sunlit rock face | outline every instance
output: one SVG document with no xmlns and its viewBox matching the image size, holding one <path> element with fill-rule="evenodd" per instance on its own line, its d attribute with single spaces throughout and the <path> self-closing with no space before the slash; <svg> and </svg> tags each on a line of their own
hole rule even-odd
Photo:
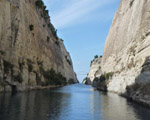
<svg viewBox="0 0 150 120">
<path fill-rule="evenodd" d="M 137 100 L 135 101 L 147 103 L 150 99 L 144 94 L 148 94 L 148 92 L 143 92 L 142 88 L 143 84 L 147 83 L 147 85 L 150 81 L 150 27 L 150 0 L 122 0 L 118 9 L 116 13 L 112 24 L 107 38 L 106 41 L 104 50 L 103 55 L 101 69 L 103 73 L 106 73 L 113 72 L 113 77 L 109 81 L 108 85 L 107 86 L 108 91 L 112 91 L 120 94 L 124 93 L 123 94 L 127 92 L 130 97 L 135 100 L 137 97 Z M 126 89 L 128 88 L 126 87 L 136 83 L 139 83 L 138 86 L 134 85 L 134 87 Z M 139 97 L 136 96 L 141 96 Z"/>
<path fill-rule="evenodd" d="M 101 63 L 102 57 L 98 58 L 95 58 L 91 61 L 90 70 L 87 76 L 83 81 L 84 84 L 93 84 L 93 82 L 95 78 L 100 76 L 102 72 L 101 71 Z"/>
<path fill-rule="evenodd" d="M 11 91 L 10 85 L 16 85 L 18 90 L 25 90 L 29 88 L 34 88 L 35 86 L 39 86 L 47 84 L 47 80 L 45 78 L 43 74 L 47 71 L 52 68 L 55 73 L 56 74 L 60 73 L 63 77 L 66 77 L 67 81 L 71 81 L 72 83 L 76 83 L 77 79 L 75 74 L 73 70 L 73 66 L 72 61 L 69 54 L 65 48 L 62 40 L 57 37 L 56 31 L 50 21 L 50 16 L 49 18 L 48 12 L 45 8 L 44 4 L 39 2 L 38 0 L 0 0 L 0 91 Z"/>
<path fill-rule="evenodd" d="M 102 57 L 98 58 L 95 58 L 91 63 L 90 72 L 89 72 L 87 77 L 89 78 L 92 83 L 94 79 L 94 78 L 99 76 L 100 71 L 99 71 L 101 68 L 101 63 Z"/>
<path fill-rule="evenodd" d="M 109 33 L 107 37 L 101 62 L 98 66 L 98 63 L 96 68 L 94 64 L 93 66 L 92 64 L 90 72 L 88 76 L 91 80 L 91 81 L 97 77 L 97 81 L 96 86 L 101 86 L 104 81 L 108 91 L 111 91 L 120 94 L 126 95 L 132 99 L 142 103 L 150 105 L 149 100 L 150 102 L 150 95 L 149 97 L 150 90 L 148 89 L 150 84 L 149 85 L 150 79 L 150 24 L 150 0 L 121 0 L 120 6 L 119 7 L 114 17 Z M 100 71 L 96 74 L 97 72 L 94 71 Z"/>
<path fill-rule="evenodd" d="M 103 55 L 102 64 L 102 71 L 107 73 L 110 72 L 114 72 L 114 73 L 113 77 L 108 86 L 108 90 L 120 93 L 124 93 L 126 90 L 127 86 L 132 84 L 136 81 L 141 83 L 146 82 L 150 82 L 150 71 L 149 67 L 150 45 L 149 47 L 150 41 L 150 10 L 149 5 L 150 7 L 150 1 L 148 0 L 129 0 L 131 1 L 122 0 L 119 7 L 118 11 L 116 13 L 106 41 Z"/>
</svg>

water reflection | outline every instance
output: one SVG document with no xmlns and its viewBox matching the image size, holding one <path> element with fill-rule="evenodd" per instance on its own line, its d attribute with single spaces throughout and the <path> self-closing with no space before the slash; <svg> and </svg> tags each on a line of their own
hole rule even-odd
<svg viewBox="0 0 150 120">
<path fill-rule="evenodd" d="M 90 108 L 92 119 L 92 120 L 96 120 L 97 118 L 101 118 L 101 110 L 100 109 L 101 105 L 101 101 L 100 103 L 101 99 L 101 96 L 99 91 L 94 91 L 94 87 L 92 91 L 94 92 L 91 94 L 90 95 Z"/>
<path fill-rule="evenodd" d="M 120 97 L 116 94 L 99 92 L 99 91 L 93 89 L 92 87 L 79 84 L 77 85 L 66 86 L 61 88 L 60 88 L 48 91 L 49 90 L 39 91 L 34 91 L 30 92 L 18 93 L 15 95 L 11 95 L 10 93 L 0 94 L 0 120 L 149 120 L 150 118 L 150 110 L 146 108 L 136 104 L 129 102 L 124 98 Z"/>
<path fill-rule="evenodd" d="M 111 93 L 103 94 L 102 92 L 101 103 L 101 111 L 103 112 L 102 116 L 103 120 L 109 120 L 111 117 L 111 120 L 119 120 L 117 119 L 126 120 L 139 120 L 138 116 L 137 115 L 134 111 L 134 108 L 128 104 L 127 100 L 126 99 L 115 94 Z"/>
<path fill-rule="evenodd" d="M 47 118 L 55 120 L 56 119 L 57 119 L 63 109 L 65 108 L 68 103 L 70 94 L 68 93 L 64 93 L 64 94 L 52 92 L 46 91 L 31 91 L 33 92 L 25 93 L 19 93 L 14 96 L 8 93 L 4 94 L 0 94 L 0 120 L 46 120 Z M 67 101 L 67 104 L 66 103 Z"/>
</svg>

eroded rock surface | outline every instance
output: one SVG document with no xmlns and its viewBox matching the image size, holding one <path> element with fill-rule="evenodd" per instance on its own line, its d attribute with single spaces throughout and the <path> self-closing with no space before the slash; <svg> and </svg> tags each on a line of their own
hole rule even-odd
<svg viewBox="0 0 150 120">
<path fill-rule="evenodd" d="M 73 65 L 69 54 L 65 48 L 62 40 L 58 38 L 56 31 L 50 21 L 50 18 L 47 11 L 45 6 L 41 0 L 0 0 L 0 91 L 11 91 L 10 85 L 15 85 L 18 90 L 25 90 L 31 87 L 32 88 L 36 86 L 43 86 L 50 85 L 49 79 L 47 79 L 50 75 L 49 71 L 54 74 L 55 73 L 59 84 L 65 84 L 69 81 L 72 81 L 72 83 L 76 83 L 77 79 L 75 74 L 73 70 Z M 65 80 L 61 83 L 59 78 L 63 78 Z M 55 83 L 52 84 L 55 85 Z"/>
<path fill-rule="evenodd" d="M 120 6 L 119 7 L 115 15 L 105 44 L 102 61 L 100 67 L 101 72 L 100 74 L 106 76 L 104 77 L 108 79 L 107 82 L 107 90 L 110 91 L 115 92 L 119 94 L 124 94 L 128 93 L 129 97 L 133 96 L 132 100 L 138 101 L 149 104 L 150 99 L 150 95 L 145 94 L 142 90 L 140 90 L 144 88 L 141 86 L 149 85 L 150 79 L 150 24 L 150 0 L 121 0 Z M 132 87 L 135 83 L 136 86 L 138 82 L 138 86 L 139 85 L 137 89 L 132 89 Z M 132 95 L 139 91 L 138 95 Z M 129 85 L 130 90 L 128 89 L 130 91 L 126 91 Z"/>
<path fill-rule="evenodd" d="M 101 71 L 101 63 L 102 57 L 98 58 L 95 58 L 91 61 L 90 70 L 87 76 L 83 81 L 82 83 L 84 84 L 88 84 L 89 85 L 93 84 L 93 82 L 95 78 L 100 76 L 102 72 Z"/>
<path fill-rule="evenodd" d="M 149 5 L 150 7 L 150 1 L 148 0 L 142 0 L 144 1 L 137 0 L 133 0 L 125 1 L 127 0 L 122 0 L 120 4 L 119 8 L 115 16 L 111 27 L 107 38 L 104 50 L 102 62 L 102 71 L 108 73 L 108 72 L 112 72 L 114 73 L 113 77 L 108 86 L 108 90 L 111 91 L 119 93 L 123 93 L 126 91 L 126 87 L 133 84 L 137 82 L 141 83 L 150 82 L 150 75 L 149 64 L 149 60 L 150 52 L 149 54 L 150 46 L 150 21 L 149 23 L 150 17 L 150 10 Z"/>
</svg>

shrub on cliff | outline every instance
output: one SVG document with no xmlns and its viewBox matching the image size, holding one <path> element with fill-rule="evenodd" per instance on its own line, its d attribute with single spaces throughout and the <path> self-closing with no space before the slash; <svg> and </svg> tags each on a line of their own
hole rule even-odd
<svg viewBox="0 0 150 120">
<path fill-rule="evenodd" d="M 106 80 L 107 80 L 113 76 L 113 72 L 108 72 L 110 73 L 105 73 L 104 75 Z"/>
<path fill-rule="evenodd" d="M 44 6 L 44 4 L 42 0 L 37 0 L 35 3 L 35 5 L 39 8 L 43 8 Z"/>
<path fill-rule="evenodd" d="M 41 14 L 42 18 L 43 16 L 46 21 L 50 18 L 48 12 L 50 11 L 46 10 L 46 6 L 45 6 L 43 1 L 41 0 L 37 0 L 35 3 L 35 5 L 39 8 L 43 10 Z M 50 29 L 53 35 L 56 39 L 58 39 L 57 32 L 57 31 L 51 23 L 49 21 L 48 26 Z"/>
<path fill-rule="evenodd" d="M 98 58 L 98 55 L 95 55 L 94 57 L 95 59 Z"/>
<path fill-rule="evenodd" d="M 46 10 L 46 6 L 45 6 L 43 1 L 41 0 L 37 0 L 35 3 L 35 5 L 39 8 L 43 10 L 43 13 L 40 15 L 45 18 L 46 21 L 48 17 L 49 18 L 48 10 Z"/>
<path fill-rule="evenodd" d="M 44 77 L 47 81 L 46 80 L 46 85 L 63 85 L 67 84 L 66 78 L 60 73 L 56 73 L 53 68 L 52 69 L 45 71 L 43 71 L 43 75 Z"/>
<path fill-rule="evenodd" d="M 32 66 L 33 62 L 29 59 L 27 59 L 28 71 L 31 72 L 33 71 L 33 64 Z"/>
<path fill-rule="evenodd" d="M 3 55 L 7 54 L 4 52 L 6 51 L 1 50 L 0 49 L 0 54 Z"/>
<path fill-rule="evenodd" d="M 93 62 L 93 59 L 90 64 L 90 68 Z"/>
<path fill-rule="evenodd" d="M 50 29 L 54 37 L 58 40 L 57 31 L 58 30 L 54 28 L 54 26 L 50 23 L 49 22 L 48 26 Z"/>
<path fill-rule="evenodd" d="M 14 80 L 20 83 L 24 82 L 23 81 L 23 78 L 21 73 L 19 71 L 18 75 L 14 76 Z"/>
<path fill-rule="evenodd" d="M 13 66 L 9 61 L 4 60 L 4 71 L 5 73 L 9 72 L 9 69 L 10 71 L 13 67 Z"/>
<path fill-rule="evenodd" d="M 30 32 L 31 31 L 35 30 L 34 29 L 34 25 L 30 24 L 32 25 L 29 25 Z"/>
<path fill-rule="evenodd" d="M 113 74 L 113 72 L 108 72 L 110 73 L 106 73 L 102 74 L 98 79 L 96 76 L 95 80 L 98 82 L 105 82 L 110 79 L 112 78 Z"/>
<path fill-rule="evenodd" d="M 31 72 L 33 71 L 33 67 L 32 64 L 28 64 L 28 71 Z"/>
</svg>

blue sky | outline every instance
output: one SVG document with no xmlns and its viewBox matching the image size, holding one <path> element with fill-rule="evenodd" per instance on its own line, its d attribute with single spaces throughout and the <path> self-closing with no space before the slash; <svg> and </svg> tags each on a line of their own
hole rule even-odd
<svg viewBox="0 0 150 120">
<path fill-rule="evenodd" d="M 64 40 L 64 43 L 72 58 L 74 66 L 74 69 L 78 76 L 78 78 L 80 82 L 85 78 L 87 73 L 89 72 L 90 66 L 90 62 L 94 57 L 96 55 L 102 55 L 105 42 L 107 36 L 115 13 L 118 8 L 120 1 L 121 0 L 43 0 L 49 11 L 49 16 L 50 14 L 52 24 L 53 24 L 58 31 L 58 36 Z"/>
</svg>

